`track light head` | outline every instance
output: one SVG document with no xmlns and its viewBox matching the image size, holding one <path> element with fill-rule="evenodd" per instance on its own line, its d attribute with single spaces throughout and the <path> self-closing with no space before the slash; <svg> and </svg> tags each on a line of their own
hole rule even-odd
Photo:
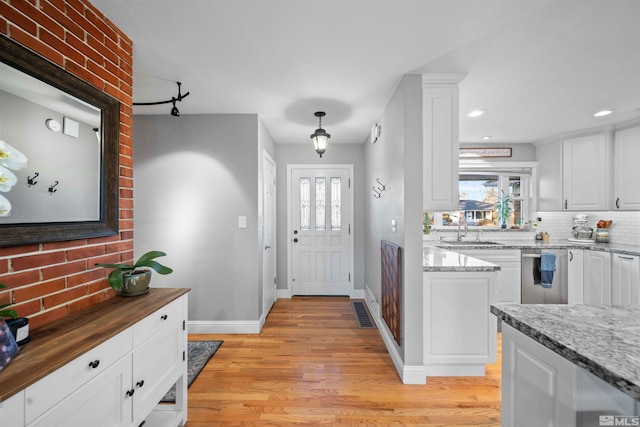
<svg viewBox="0 0 640 427">
<path fill-rule="evenodd" d="M 180 115 L 180 113 L 177 107 L 176 106 L 176 98 L 172 98 L 173 106 L 173 107 L 171 110 L 171 115 L 175 117 L 179 117 Z"/>
</svg>

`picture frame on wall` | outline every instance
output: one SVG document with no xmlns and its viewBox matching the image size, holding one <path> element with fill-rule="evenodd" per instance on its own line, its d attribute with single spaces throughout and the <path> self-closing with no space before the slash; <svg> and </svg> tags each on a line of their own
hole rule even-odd
<svg viewBox="0 0 640 427">
<path fill-rule="evenodd" d="M 502 148 L 459 148 L 459 158 L 508 158 L 512 157 L 512 148 L 508 147 Z"/>
</svg>

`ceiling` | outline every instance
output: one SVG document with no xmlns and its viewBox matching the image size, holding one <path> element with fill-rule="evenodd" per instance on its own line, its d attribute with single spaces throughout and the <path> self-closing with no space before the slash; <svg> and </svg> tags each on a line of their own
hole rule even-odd
<svg viewBox="0 0 640 427">
<path fill-rule="evenodd" d="M 177 105 L 182 114 L 258 113 L 277 143 L 310 143 L 309 136 L 317 126 L 314 111 L 326 111 L 323 126 L 332 136 L 331 143 L 364 143 L 404 73 L 467 73 L 460 87 L 460 141 L 480 143 L 482 136 L 491 135 L 490 143 L 534 142 L 567 132 L 623 122 L 640 117 L 640 0 L 195 0 L 92 0 L 93 4 L 134 41 L 133 102 L 163 101 L 177 94 L 176 80 L 182 82 L 182 91 L 191 94 Z M 134 114 L 169 114 L 170 105 L 134 107 Z M 592 114 L 604 108 L 615 110 L 611 116 L 596 118 Z M 465 117 L 471 109 L 483 109 L 487 114 L 477 118 Z"/>
</svg>

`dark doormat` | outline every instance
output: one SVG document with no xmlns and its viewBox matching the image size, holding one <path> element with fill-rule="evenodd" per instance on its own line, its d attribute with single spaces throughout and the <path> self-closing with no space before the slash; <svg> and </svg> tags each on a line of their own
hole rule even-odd
<svg viewBox="0 0 640 427">
<path fill-rule="evenodd" d="M 188 344 L 187 378 L 189 387 L 224 341 L 190 341 Z M 175 402 L 175 384 L 170 391 L 162 398 L 161 402 Z"/>
<path fill-rule="evenodd" d="M 356 319 L 360 328 L 376 328 L 375 324 L 372 320 L 364 301 L 352 301 L 352 307 L 354 311 Z"/>
</svg>

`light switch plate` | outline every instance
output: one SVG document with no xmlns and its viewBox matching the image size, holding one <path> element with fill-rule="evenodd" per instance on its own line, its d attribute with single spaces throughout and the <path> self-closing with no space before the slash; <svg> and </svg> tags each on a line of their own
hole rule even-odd
<svg viewBox="0 0 640 427">
<path fill-rule="evenodd" d="M 241 228 L 247 228 L 247 217 L 245 216 L 239 216 L 238 219 L 238 227 Z"/>
</svg>

